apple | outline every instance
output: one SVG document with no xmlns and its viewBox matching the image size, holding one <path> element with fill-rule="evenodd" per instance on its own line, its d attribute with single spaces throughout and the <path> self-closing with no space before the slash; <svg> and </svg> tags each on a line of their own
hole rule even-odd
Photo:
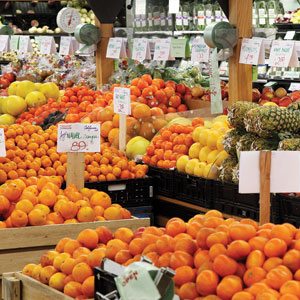
<svg viewBox="0 0 300 300">
<path fill-rule="evenodd" d="M 176 92 L 182 94 L 180 95 L 184 95 L 186 91 L 186 88 L 184 84 L 177 84 L 176 87 Z"/>
<path fill-rule="evenodd" d="M 222 88 L 221 91 L 222 99 L 224 99 L 228 97 L 228 92 L 227 88 Z"/>
<path fill-rule="evenodd" d="M 291 93 L 290 96 L 291 100 L 294 102 L 300 99 L 300 91 L 295 91 Z"/>
<path fill-rule="evenodd" d="M 10 81 L 7 79 L 3 77 L 1 78 L 0 79 L 0 88 L 3 89 L 8 88 L 10 84 Z"/>
<path fill-rule="evenodd" d="M 200 86 L 196 86 L 192 88 L 191 93 L 194 98 L 201 98 L 204 94 L 204 89 Z"/>
<path fill-rule="evenodd" d="M 192 98 L 192 94 L 190 93 L 186 93 L 183 98 L 185 101 L 190 101 Z"/>
<path fill-rule="evenodd" d="M 261 97 L 261 95 L 260 91 L 256 88 L 255 88 L 253 89 L 252 90 L 252 98 L 253 102 L 258 102 Z"/>
<path fill-rule="evenodd" d="M 281 87 L 277 89 L 276 90 L 274 94 L 275 94 L 275 97 L 282 98 L 286 96 L 287 95 L 287 91 L 283 88 Z"/>
<path fill-rule="evenodd" d="M 270 87 L 264 87 L 262 91 L 262 94 L 264 94 L 268 92 L 272 92 L 273 94 L 274 90 Z"/>
<path fill-rule="evenodd" d="M 284 107 L 288 107 L 292 102 L 291 98 L 287 96 L 282 98 L 281 98 L 279 102 L 279 106 Z"/>
<path fill-rule="evenodd" d="M 15 79 L 15 75 L 12 73 L 6 73 L 2 76 L 10 82 L 13 82 Z"/>
<path fill-rule="evenodd" d="M 261 99 L 268 100 L 269 101 L 273 99 L 274 97 L 274 96 L 273 92 L 267 91 L 269 92 L 266 92 L 261 95 Z"/>
<path fill-rule="evenodd" d="M 275 97 L 273 98 L 272 98 L 271 102 L 272 100 L 272 102 L 277 104 L 278 105 L 279 105 L 280 99 L 281 98 Z"/>
</svg>

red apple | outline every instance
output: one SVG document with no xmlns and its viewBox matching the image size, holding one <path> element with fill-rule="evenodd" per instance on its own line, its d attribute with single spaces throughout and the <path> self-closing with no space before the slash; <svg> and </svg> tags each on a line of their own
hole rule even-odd
<svg viewBox="0 0 300 300">
<path fill-rule="evenodd" d="M 266 92 L 261 95 L 261 99 L 268 100 L 269 101 L 274 98 L 274 94 L 271 92 Z"/>
<path fill-rule="evenodd" d="M 272 92 L 273 94 L 274 90 L 270 87 L 264 87 L 262 91 L 262 94 L 264 94 L 268 92 Z"/>
<path fill-rule="evenodd" d="M 192 99 L 192 94 L 190 93 L 186 93 L 183 98 L 185 101 L 188 101 Z"/>
<path fill-rule="evenodd" d="M 300 91 L 295 91 L 291 93 L 290 96 L 291 100 L 294 102 L 300 99 Z"/>
<path fill-rule="evenodd" d="M 281 98 L 275 97 L 271 99 L 271 101 L 277 104 L 278 105 L 279 105 L 280 99 Z"/>
<path fill-rule="evenodd" d="M 282 98 L 281 98 L 279 102 L 279 106 L 284 107 L 285 107 L 289 106 L 292 102 L 291 98 L 287 96 Z"/>
<path fill-rule="evenodd" d="M 181 93 L 179 94 L 184 95 L 186 91 L 186 88 L 184 84 L 177 84 L 176 87 L 176 92 Z"/>
<path fill-rule="evenodd" d="M 261 97 L 261 95 L 260 91 L 256 88 L 255 88 L 253 89 L 252 90 L 252 98 L 253 102 L 258 102 Z"/>
</svg>

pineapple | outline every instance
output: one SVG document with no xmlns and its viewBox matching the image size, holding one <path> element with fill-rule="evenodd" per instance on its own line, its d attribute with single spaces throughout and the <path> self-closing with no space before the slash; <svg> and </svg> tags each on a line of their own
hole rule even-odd
<svg viewBox="0 0 300 300">
<path fill-rule="evenodd" d="M 219 179 L 223 182 L 232 182 L 232 169 L 236 166 L 238 162 L 235 156 L 230 156 L 224 160 L 220 168 L 220 172 Z"/>
<path fill-rule="evenodd" d="M 239 157 L 239 153 L 242 151 L 250 151 L 253 141 L 257 139 L 258 138 L 257 135 L 256 135 L 252 133 L 246 133 L 240 138 L 236 145 L 237 156 Z"/>
<path fill-rule="evenodd" d="M 252 143 L 250 149 L 252 151 L 269 150 L 276 150 L 278 147 L 278 143 L 280 142 L 276 139 L 270 139 L 256 138 Z"/>
<path fill-rule="evenodd" d="M 230 107 L 228 109 L 228 120 L 230 125 L 236 128 L 243 129 L 244 129 L 244 122 L 243 120 L 246 113 L 253 108 L 258 107 L 258 104 L 250 102 L 244 101 L 240 101 L 235 103 Z"/>
<path fill-rule="evenodd" d="M 289 151 L 300 151 L 300 138 L 289 138 L 291 139 L 286 139 L 282 140 L 279 144 L 278 150 Z"/>
<path fill-rule="evenodd" d="M 236 145 L 239 140 L 246 132 L 237 129 L 233 129 L 227 133 L 224 138 L 223 141 L 224 150 L 229 154 L 235 156 L 236 154 Z"/>
<path fill-rule="evenodd" d="M 295 111 L 300 111 L 300 101 L 298 101 L 291 103 L 287 108 L 288 110 Z"/>
<path fill-rule="evenodd" d="M 295 133 L 299 131 L 300 127 L 300 112 L 288 110 L 284 108 L 277 107 L 271 106 L 265 106 L 252 109 L 246 115 L 244 119 L 245 127 L 248 132 L 255 133 L 264 138 L 272 137 L 278 135 L 279 133 L 286 132 Z"/>
<path fill-rule="evenodd" d="M 232 182 L 236 184 L 239 184 L 239 164 L 237 164 L 232 170 Z"/>
</svg>

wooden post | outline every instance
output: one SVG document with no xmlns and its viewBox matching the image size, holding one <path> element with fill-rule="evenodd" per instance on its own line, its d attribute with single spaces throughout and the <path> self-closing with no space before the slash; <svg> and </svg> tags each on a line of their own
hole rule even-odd
<svg viewBox="0 0 300 300">
<path fill-rule="evenodd" d="M 109 38 L 113 36 L 113 24 L 100 24 L 100 23 L 96 18 L 96 26 L 98 26 L 101 32 L 101 39 L 97 46 L 96 55 L 96 73 L 97 87 L 99 90 L 102 85 L 107 83 L 109 78 L 113 73 L 114 68 L 114 64 L 113 59 L 106 58 L 106 54 L 107 48 L 109 42 Z"/>
<path fill-rule="evenodd" d="M 120 114 L 119 117 L 119 150 L 121 151 L 125 151 L 126 145 L 126 140 L 127 130 L 126 121 L 127 115 L 123 114 Z"/>
<path fill-rule="evenodd" d="M 2 279 L 2 295 L 3 299 L 8 300 L 21 300 L 21 283 L 19 279 L 15 278 L 14 278 L 12 273 L 9 273 L 8 276 L 4 276 Z"/>
<path fill-rule="evenodd" d="M 84 186 L 84 176 L 85 166 L 84 153 L 67 153 L 67 186 L 73 184 L 79 189 L 83 188 Z"/>
<path fill-rule="evenodd" d="M 239 64 L 240 51 L 243 38 L 252 38 L 252 14 L 253 0 L 229 0 L 229 20 L 232 25 L 236 26 L 238 33 L 238 42 L 237 46 L 233 49 L 233 56 L 229 60 L 229 98 L 231 103 L 241 100 L 246 101 L 252 101 L 252 65 Z"/>
<path fill-rule="evenodd" d="M 260 198 L 259 202 L 260 214 L 259 220 L 261 225 L 270 222 L 270 213 L 271 209 L 270 194 L 270 184 L 271 162 L 271 155 L 272 155 L 271 151 L 261 151 L 260 154 Z"/>
</svg>

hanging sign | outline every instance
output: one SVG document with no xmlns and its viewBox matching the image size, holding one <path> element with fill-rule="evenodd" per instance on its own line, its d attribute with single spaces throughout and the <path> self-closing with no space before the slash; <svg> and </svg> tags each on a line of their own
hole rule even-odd
<svg viewBox="0 0 300 300">
<path fill-rule="evenodd" d="M 201 62 L 205 63 L 209 62 L 210 50 L 209 48 L 204 41 L 203 37 L 198 37 L 194 39 L 192 43 L 191 60 L 193 62 Z"/>
<path fill-rule="evenodd" d="M 125 39 L 121 38 L 110 38 L 109 41 L 106 56 L 108 58 L 117 59 L 121 58 L 125 58 L 127 57 L 126 48 L 126 44 Z"/>
<path fill-rule="evenodd" d="M 175 59 L 171 57 L 171 40 L 169 39 L 157 39 L 155 42 L 154 55 L 153 60 L 160 61 L 164 61 L 173 60 Z"/>
<path fill-rule="evenodd" d="M 172 57 L 181 58 L 185 58 L 186 56 L 187 41 L 185 38 L 181 39 L 177 39 L 173 38 L 171 41 L 171 55 Z"/>
<path fill-rule="evenodd" d="M 137 38 L 136 40 L 135 38 L 133 42 L 132 59 L 142 62 L 147 59 L 148 60 L 152 59 L 151 58 L 150 48 L 148 39 L 144 38 Z"/>
</svg>

